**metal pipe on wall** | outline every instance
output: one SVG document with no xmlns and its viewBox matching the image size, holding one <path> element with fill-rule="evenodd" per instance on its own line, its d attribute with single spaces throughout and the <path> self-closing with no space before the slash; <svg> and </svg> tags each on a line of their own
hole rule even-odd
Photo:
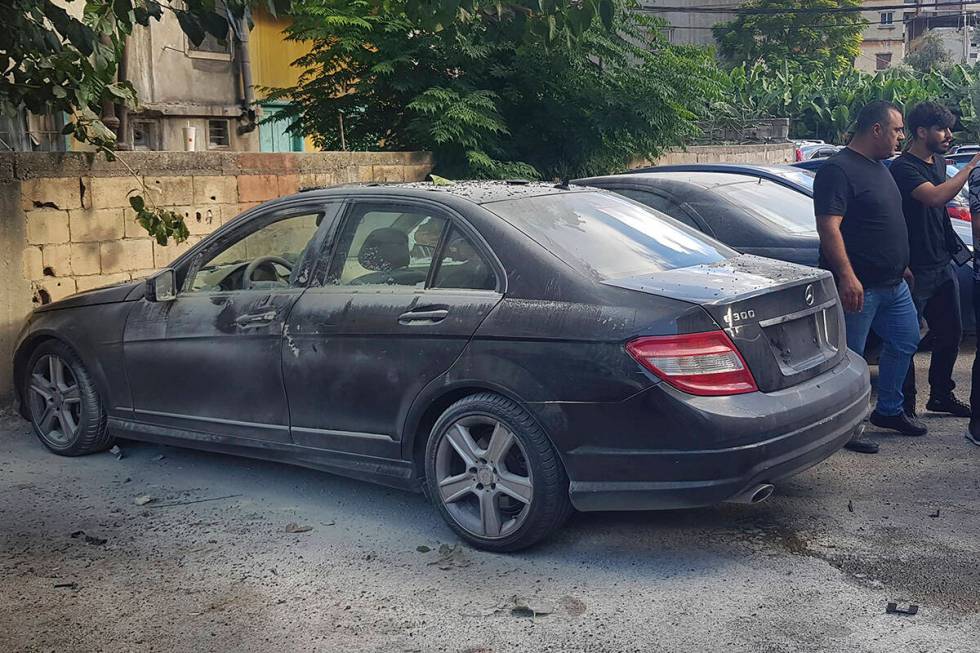
<svg viewBox="0 0 980 653">
<path fill-rule="evenodd" d="M 255 109 L 254 105 L 255 101 L 250 56 L 248 47 L 249 31 L 247 22 L 244 17 L 235 21 L 234 30 L 236 45 L 236 57 L 238 64 L 241 87 L 241 100 L 246 122 L 238 126 L 237 131 L 240 135 L 254 131 L 256 128 Z"/>
<path fill-rule="evenodd" d="M 118 104 L 117 109 L 119 124 L 116 131 L 117 139 L 115 149 L 127 151 L 133 149 L 130 137 L 128 121 L 128 107 L 123 104 Z M 128 51 L 129 40 L 127 36 L 123 41 L 123 45 L 120 59 L 117 71 L 117 78 L 119 82 L 123 82 L 128 81 Z"/>
</svg>

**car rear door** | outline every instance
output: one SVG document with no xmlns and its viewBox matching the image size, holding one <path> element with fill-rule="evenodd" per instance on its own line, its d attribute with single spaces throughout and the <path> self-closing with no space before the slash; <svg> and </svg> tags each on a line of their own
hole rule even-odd
<svg viewBox="0 0 980 653">
<path fill-rule="evenodd" d="M 504 277 L 496 259 L 476 232 L 457 215 L 436 204 L 419 200 L 374 197 L 350 200 L 319 286 L 310 288 L 297 302 L 286 324 L 283 369 L 290 410 L 293 441 L 299 445 L 388 458 L 401 456 L 400 429 L 410 404 L 424 386 L 450 368 L 486 316 L 502 298 Z"/>
<path fill-rule="evenodd" d="M 204 434 L 289 443 L 288 411 L 281 373 L 281 353 L 283 328 L 290 309 L 308 285 L 329 218 L 335 217 L 340 205 L 321 201 L 289 204 L 257 214 L 234 229 L 216 234 L 179 272 L 185 279 L 176 299 L 160 303 L 141 299 L 128 318 L 124 338 L 125 365 L 132 390 L 135 419 L 143 424 Z M 262 264 L 252 272 L 253 283 L 243 281 L 248 263 L 275 256 L 281 262 Z"/>
</svg>

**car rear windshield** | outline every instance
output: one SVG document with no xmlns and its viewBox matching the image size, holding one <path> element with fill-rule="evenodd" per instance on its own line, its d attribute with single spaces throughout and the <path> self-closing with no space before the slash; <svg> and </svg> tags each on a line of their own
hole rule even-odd
<svg viewBox="0 0 980 653">
<path fill-rule="evenodd" d="M 494 202 L 483 205 L 510 223 L 574 268 L 600 281 L 715 262 L 734 256 L 735 252 L 657 211 L 612 194 L 595 192 L 564 193 Z"/>
<path fill-rule="evenodd" d="M 815 233 L 816 225 L 812 199 L 805 194 L 770 181 L 760 179 L 752 182 L 739 182 L 715 186 L 711 191 L 725 198 L 753 216 L 778 228 L 793 233 Z"/>
</svg>

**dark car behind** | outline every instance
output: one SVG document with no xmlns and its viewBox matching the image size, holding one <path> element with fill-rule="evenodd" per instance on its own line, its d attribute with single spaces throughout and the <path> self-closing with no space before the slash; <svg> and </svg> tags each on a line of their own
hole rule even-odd
<svg viewBox="0 0 980 653">
<path fill-rule="evenodd" d="M 774 166 L 731 164 L 691 164 L 648 168 L 623 174 L 577 180 L 575 183 L 614 190 L 664 212 L 719 239 L 737 250 L 813 266 L 818 265 L 819 245 L 812 200 L 814 173 L 791 166 Z M 973 311 L 972 263 L 957 267 L 964 333 L 975 333 L 976 327 Z M 971 223 L 960 219 L 949 218 L 953 229 L 967 247 L 972 249 Z"/>
</svg>

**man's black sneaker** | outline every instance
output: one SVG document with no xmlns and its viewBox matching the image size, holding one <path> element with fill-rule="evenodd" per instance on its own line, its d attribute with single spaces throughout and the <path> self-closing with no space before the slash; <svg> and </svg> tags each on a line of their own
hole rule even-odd
<svg viewBox="0 0 980 653">
<path fill-rule="evenodd" d="M 872 440 L 863 437 L 859 437 L 849 441 L 844 446 L 846 449 L 857 452 L 871 454 L 878 453 L 879 449 L 879 445 Z"/>
<path fill-rule="evenodd" d="M 971 421 L 969 427 L 965 435 L 966 439 L 975 445 L 980 446 L 980 423 Z"/>
<path fill-rule="evenodd" d="M 959 400 L 952 393 L 944 397 L 930 397 L 926 406 L 927 410 L 934 412 L 948 413 L 958 417 L 971 417 L 971 409 L 969 405 Z"/>
<path fill-rule="evenodd" d="M 874 425 L 878 427 L 898 431 L 904 435 L 913 436 L 922 436 L 927 433 L 927 429 L 922 423 L 915 419 L 908 416 L 903 412 L 893 416 L 885 416 L 875 411 L 870 415 L 869 421 Z"/>
<path fill-rule="evenodd" d="M 917 414 L 916 403 L 914 399 L 909 400 L 907 399 L 903 406 L 904 413 L 908 416 L 912 418 L 917 418 Z"/>
</svg>

